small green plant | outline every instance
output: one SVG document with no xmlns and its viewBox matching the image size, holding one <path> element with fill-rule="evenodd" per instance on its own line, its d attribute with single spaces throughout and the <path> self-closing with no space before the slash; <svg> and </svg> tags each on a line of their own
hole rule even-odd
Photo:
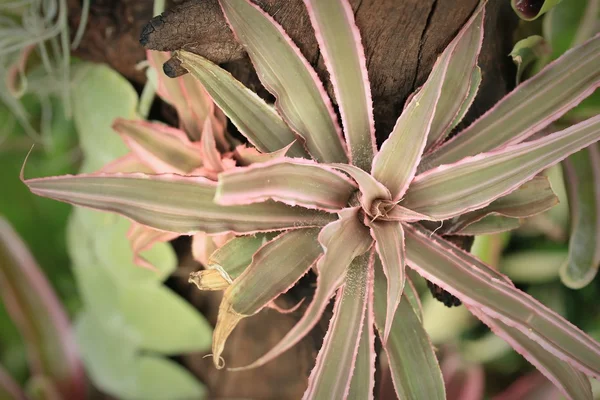
<svg viewBox="0 0 600 400">
<path fill-rule="evenodd" d="M 409 101 L 389 137 L 377 150 L 370 91 L 363 48 L 350 5 L 346 0 L 304 0 L 334 87 L 344 131 L 317 75 L 281 27 L 266 13 L 248 0 L 223 0 L 219 1 L 231 27 L 253 61 L 261 81 L 277 98 L 274 109 L 219 67 L 200 57 L 183 51 L 176 54 L 184 67 L 198 78 L 218 106 L 257 150 L 252 161 L 224 171 L 215 176 L 184 174 L 101 173 L 24 180 L 32 192 L 66 202 L 121 214 L 153 229 L 180 234 L 236 235 L 208 259 L 208 269 L 190 277 L 203 289 L 225 289 L 213 338 L 213 354 L 216 367 L 222 367 L 221 354 L 227 338 L 240 320 L 261 311 L 312 269 L 318 276 L 316 292 L 302 319 L 274 348 L 247 368 L 262 365 L 296 344 L 317 324 L 331 298 L 336 297 L 333 316 L 304 397 L 308 399 L 372 398 L 375 372 L 375 332 L 379 335 L 389 364 L 396 392 L 400 398 L 445 399 L 444 384 L 434 351 L 422 326 L 420 304 L 405 270 L 406 265 L 462 301 L 468 309 L 540 370 L 569 398 L 592 398 L 587 376 L 600 377 L 600 344 L 515 286 L 509 279 L 444 238 L 448 234 L 468 235 L 509 230 L 519 225 L 519 219 L 541 212 L 558 203 L 547 179 L 537 173 L 600 139 L 600 117 L 596 116 L 536 140 L 531 137 L 589 95 L 600 84 L 600 39 L 599 35 L 566 54 L 520 86 L 474 123 L 448 140 L 475 98 L 482 76 L 477 61 L 483 38 L 484 5 L 478 10 L 439 57 L 427 81 Z"/>
</svg>

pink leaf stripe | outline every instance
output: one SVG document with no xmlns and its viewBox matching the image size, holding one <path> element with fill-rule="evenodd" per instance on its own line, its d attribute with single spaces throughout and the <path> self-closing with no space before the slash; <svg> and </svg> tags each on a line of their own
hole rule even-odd
<svg viewBox="0 0 600 400">
<path fill-rule="evenodd" d="M 334 110 L 319 78 L 308 62 L 280 25 L 268 14 L 248 0 L 219 0 L 224 14 L 239 42 L 244 46 L 250 57 L 264 86 L 276 96 L 276 108 L 289 126 L 306 141 L 306 148 L 314 158 L 320 162 L 347 162 L 347 156 L 342 134 Z"/>
<path fill-rule="evenodd" d="M 77 400 L 85 398 L 86 386 L 83 366 L 80 360 L 66 312 L 27 247 L 6 220 L 0 217 L 0 296 L 8 312 L 24 339 L 31 371 L 34 375 L 45 376 L 56 387 L 58 392 L 65 398 Z"/>
<path fill-rule="evenodd" d="M 317 399 L 346 399 L 349 392 L 363 330 L 363 326 L 368 305 L 368 300 L 373 289 L 373 266 L 374 254 L 370 252 L 356 258 L 349 266 L 345 283 L 338 291 L 332 319 L 321 349 L 318 354 L 315 366 L 310 375 L 307 389 L 302 400 Z"/>
<path fill-rule="evenodd" d="M 86 174 L 75 176 L 69 175 L 58 177 L 31 179 L 24 181 L 33 193 L 65 202 L 96 209 L 118 213 L 147 226 L 164 231 L 186 234 L 193 234 L 201 231 L 211 234 L 234 232 L 241 233 L 250 233 L 307 227 L 323 226 L 335 219 L 334 215 L 315 210 L 293 207 L 270 201 L 262 203 L 242 206 L 220 206 L 213 201 L 216 191 L 216 183 L 205 178 L 192 176 L 186 177 L 172 174 L 152 175 L 134 174 Z"/>
<path fill-rule="evenodd" d="M 443 164 L 453 163 L 465 157 L 494 149 L 506 145 L 520 143 L 559 118 L 595 91 L 600 85 L 600 71 L 597 67 L 600 61 L 600 34 L 585 43 L 568 51 L 558 59 L 548 65 L 540 72 L 520 85 L 476 121 L 423 160 L 422 170 L 430 169 Z"/>
<path fill-rule="evenodd" d="M 408 265 L 426 278 L 459 298 L 466 304 L 479 309 L 485 314 L 521 332 L 558 358 L 569 363 L 577 369 L 593 377 L 600 377 L 600 344 L 558 315 L 528 295 L 515 288 L 509 281 L 474 257 L 435 235 L 418 226 L 405 226 Z"/>
<path fill-rule="evenodd" d="M 600 116 L 596 116 L 563 130 L 539 139 L 466 158 L 453 164 L 441 166 L 418 175 L 413 181 L 404 199 L 401 204 L 410 209 L 427 215 L 437 220 L 448 219 L 486 206 L 496 199 L 511 192 L 543 170 L 562 160 L 571 154 L 597 141 L 600 137 Z"/>
<path fill-rule="evenodd" d="M 593 397 L 589 380 L 586 375 L 578 371 L 565 362 L 555 357 L 518 330 L 507 325 L 486 315 L 474 307 L 468 306 L 469 310 L 478 318 L 488 326 L 495 334 L 503 339 L 532 364 L 545 376 L 569 399 L 592 399 Z"/>
<path fill-rule="evenodd" d="M 263 365 L 272 360 L 299 342 L 318 322 L 330 299 L 346 278 L 346 270 L 354 258 L 368 251 L 372 244 L 372 240 L 367 229 L 358 220 L 357 216 L 359 208 L 343 210 L 340 214 L 341 218 L 323 228 L 319 236 L 319 240 L 324 249 L 324 254 L 317 264 L 318 274 L 316 291 L 313 299 L 300 321 L 287 333 L 285 337 L 266 354 L 253 363 L 245 367 L 230 370 L 239 370 L 253 368 Z"/>
<path fill-rule="evenodd" d="M 132 251 L 134 255 L 134 263 L 140 266 L 154 271 L 158 271 L 156 267 L 143 257 L 140 253 L 153 247 L 156 243 L 163 242 L 167 242 L 174 239 L 180 235 L 178 234 L 157 230 L 132 222 L 129 230 L 127 233 L 127 238 L 129 239 Z"/>
<path fill-rule="evenodd" d="M 340 109 L 346 141 L 350 152 L 350 162 L 363 170 L 369 171 L 376 148 L 372 100 L 365 56 L 360 34 L 354 19 L 354 13 L 347 0 L 304 0 L 323 57 L 329 71 L 335 94 Z"/>
<path fill-rule="evenodd" d="M 400 222 L 394 222 L 376 221 L 370 224 L 370 229 L 371 235 L 375 241 L 377 253 L 382 263 L 384 272 L 387 279 L 387 297 L 385 322 L 382 340 L 384 344 L 387 342 L 395 314 L 403 294 L 406 277 L 405 272 L 405 260 L 404 233 Z"/>
<path fill-rule="evenodd" d="M 219 182 L 215 199 L 219 204 L 226 205 L 253 204 L 271 199 L 283 202 L 293 206 L 298 205 L 308 208 L 319 209 L 331 211 L 338 211 L 346 206 L 351 195 L 357 188 L 355 184 L 343 174 L 329 167 L 308 160 L 283 158 L 268 162 L 237 169 L 219 175 Z"/>
</svg>

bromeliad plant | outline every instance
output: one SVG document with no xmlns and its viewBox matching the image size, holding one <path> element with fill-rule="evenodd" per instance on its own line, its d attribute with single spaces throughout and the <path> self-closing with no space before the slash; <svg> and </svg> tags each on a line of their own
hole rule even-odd
<svg viewBox="0 0 600 400">
<path fill-rule="evenodd" d="M 270 361 L 302 339 L 320 319 L 331 297 L 336 298 L 332 319 L 304 398 L 372 398 L 375 369 L 375 330 L 381 339 L 399 398 L 444 399 L 444 385 L 434 351 L 421 324 L 419 300 L 405 272 L 405 264 L 461 300 L 478 317 L 528 359 L 569 398 L 592 398 L 587 375 L 600 378 L 600 344 L 517 288 L 506 277 L 443 238 L 443 234 L 470 234 L 514 229 L 520 219 L 548 209 L 557 202 L 547 179 L 536 174 L 600 138 L 600 116 L 532 141 L 528 139 L 590 94 L 600 83 L 600 36 L 569 52 L 516 89 L 466 129 L 447 140 L 474 100 L 482 75 L 477 63 L 483 37 L 484 7 L 480 7 L 438 59 L 427 81 L 408 103 L 386 142 L 376 149 L 372 106 L 364 53 L 351 8 L 347 0 L 304 0 L 331 78 L 344 130 L 340 129 L 332 103 L 314 71 L 282 28 L 268 15 L 248 0 L 220 0 L 221 7 L 238 39 L 244 45 L 265 87 L 276 96 L 275 110 L 223 70 L 203 58 L 183 51 L 176 54 L 184 67 L 200 80 L 215 102 L 258 151 L 277 154 L 271 160 L 221 172 L 216 182 L 205 177 L 179 174 L 94 174 L 25 180 L 34 193 L 75 204 L 118 213 L 155 229 L 187 235 L 200 231 L 213 235 L 233 232 L 237 236 L 212 255 L 208 271 L 192 277 L 201 287 L 226 289 L 213 339 L 214 364 L 221 367 L 221 355 L 226 339 L 239 321 L 260 311 L 312 269 L 318 274 L 316 292 L 302 319 L 274 348 L 250 366 L 258 366 Z"/>
</svg>

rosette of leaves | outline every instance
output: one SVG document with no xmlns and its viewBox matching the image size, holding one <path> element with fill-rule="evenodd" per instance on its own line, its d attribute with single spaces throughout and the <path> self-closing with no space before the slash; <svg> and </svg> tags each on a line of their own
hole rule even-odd
<svg viewBox="0 0 600 400">
<path fill-rule="evenodd" d="M 530 137 L 581 101 L 599 81 L 600 37 L 596 37 L 554 61 L 541 73 L 521 85 L 470 126 L 446 140 L 475 98 L 482 74 L 477 65 L 483 34 L 484 7 L 480 7 L 438 59 L 427 81 L 407 103 L 388 139 L 377 150 L 365 56 L 351 7 L 346 0 L 305 0 L 332 83 L 344 130 L 317 75 L 281 27 L 272 18 L 248 0 L 220 0 L 220 4 L 236 36 L 245 47 L 265 87 L 277 98 L 274 109 L 217 66 L 186 51 L 176 54 L 183 66 L 202 82 L 207 91 L 243 135 L 261 152 L 277 152 L 289 146 L 286 156 L 219 173 L 217 182 L 198 176 L 171 174 L 94 174 L 33 179 L 24 181 L 35 194 L 120 214 L 157 229 L 185 234 L 201 231 L 214 235 L 232 232 L 238 235 L 214 254 L 210 263 L 221 276 L 220 288 L 226 287 L 213 339 L 213 354 L 217 367 L 227 337 L 239 321 L 260 311 L 312 269 L 318 274 L 316 292 L 302 319 L 278 344 L 251 366 L 263 365 L 294 345 L 317 324 L 332 296 L 336 299 L 331 322 L 309 380 L 305 398 L 372 398 L 375 372 L 375 333 L 381 339 L 399 398 L 436 399 L 445 397 L 443 381 L 433 349 L 422 326 L 418 299 L 406 274 L 406 265 L 453 295 L 539 369 L 569 398 L 591 398 L 588 376 L 600 377 L 600 344 L 515 286 L 509 279 L 446 240 L 443 235 L 502 231 L 518 226 L 520 218 L 536 214 L 557 203 L 547 180 L 536 176 L 541 171 L 600 139 L 600 117 L 595 117 L 533 141 Z"/>
</svg>

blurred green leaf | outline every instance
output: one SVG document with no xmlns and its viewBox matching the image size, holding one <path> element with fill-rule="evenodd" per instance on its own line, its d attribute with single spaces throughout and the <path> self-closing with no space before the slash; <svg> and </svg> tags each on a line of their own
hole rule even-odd
<svg viewBox="0 0 600 400">
<path fill-rule="evenodd" d="M 519 283 L 542 283 L 552 281 L 557 279 L 559 270 L 567 256 L 567 252 L 531 250 L 506 255 L 500 262 L 500 271 L 506 274 L 513 281 Z"/>
<path fill-rule="evenodd" d="M 521 81 L 525 70 L 530 66 L 538 59 L 547 53 L 545 39 L 541 36 L 537 35 L 533 35 L 517 42 L 511 51 L 510 55 L 517 66 L 516 84 L 518 85 Z"/>
</svg>

